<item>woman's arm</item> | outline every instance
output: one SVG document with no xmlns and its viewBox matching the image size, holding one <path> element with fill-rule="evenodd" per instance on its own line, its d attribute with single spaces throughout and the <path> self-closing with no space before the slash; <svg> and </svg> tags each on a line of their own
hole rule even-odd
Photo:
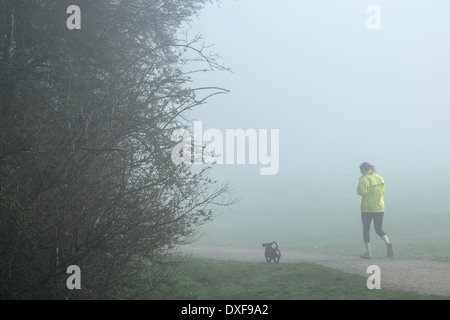
<svg viewBox="0 0 450 320">
<path fill-rule="evenodd" d="M 369 187 L 367 179 L 365 177 L 361 177 L 358 183 L 357 190 L 357 194 L 361 196 L 363 196 L 368 193 L 369 189 Z"/>
</svg>

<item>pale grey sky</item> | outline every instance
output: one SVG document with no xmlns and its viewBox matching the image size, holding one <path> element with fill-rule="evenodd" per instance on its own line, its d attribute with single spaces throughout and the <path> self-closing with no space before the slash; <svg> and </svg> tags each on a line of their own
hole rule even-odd
<svg viewBox="0 0 450 320">
<path fill-rule="evenodd" d="M 195 85 L 219 86 L 230 90 L 230 94 L 215 96 L 205 105 L 198 107 L 192 114 L 192 118 L 203 121 L 203 129 L 272 129 L 280 129 L 280 152 L 279 175 L 295 176 L 340 173 L 358 176 L 358 165 L 364 161 L 372 162 L 384 173 L 426 174 L 431 173 L 450 174 L 447 161 L 450 157 L 450 2 L 443 0 L 395 0 L 341 0 L 304 1 L 294 0 L 269 1 L 265 0 L 223 1 L 204 8 L 198 20 L 193 20 L 191 33 L 202 32 L 206 44 L 213 44 L 211 50 L 220 54 L 222 63 L 231 68 L 235 73 L 219 72 L 207 73 L 197 77 Z M 215 171 L 226 176 L 254 177 L 259 175 L 259 166 L 223 165 Z M 381 16 L 381 30 L 369 30 L 366 25 L 369 15 L 366 9 L 371 5 L 379 6 Z"/>
</svg>

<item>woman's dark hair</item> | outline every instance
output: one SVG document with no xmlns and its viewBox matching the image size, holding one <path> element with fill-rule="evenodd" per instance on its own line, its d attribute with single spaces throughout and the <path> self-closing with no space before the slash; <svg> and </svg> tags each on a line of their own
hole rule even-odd
<svg viewBox="0 0 450 320">
<path fill-rule="evenodd" d="M 364 173 L 368 171 L 376 172 L 376 170 L 375 166 L 374 166 L 367 162 L 364 162 L 359 166 L 361 171 Z"/>
</svg>

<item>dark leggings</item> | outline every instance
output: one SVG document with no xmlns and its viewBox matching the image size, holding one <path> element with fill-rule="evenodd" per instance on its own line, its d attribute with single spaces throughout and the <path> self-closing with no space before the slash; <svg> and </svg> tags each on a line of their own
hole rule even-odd
<svg viewBox="0 0 450 320">
<path fill-rule="evenodd" d="M 376 234 L 381 237 L 387 234 L 382 230 L 382 224 L 383 220 L 384 212 L 361 212 L 361 216 L 363 227 L 363 236 L 365 244 L 370 242 L 370 235 L 369 235 L 371 222 L 373 219 L 374 223 L 374 226 Z"/>
</svg>

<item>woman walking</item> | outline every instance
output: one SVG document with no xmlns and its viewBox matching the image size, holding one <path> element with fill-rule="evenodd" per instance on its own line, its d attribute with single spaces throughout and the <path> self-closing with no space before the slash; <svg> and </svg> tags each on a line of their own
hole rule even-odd
<svg viewBox="0 0 450 320">
<path fill-rule="evenodd" d="M 387 250 L 387 257 L 393 257 L 393 245 L 391 244 L 387 235 L 383 230 L 383 219 L 385 208 L 384 200 L 385 190 L 385 183 L 383 178 L 377 174 L 374 166 L 367 162 L 363 162 L 359 167 L 362 175 L 359 180 L 357 188 L 357 193 L 362 197 L 361 202 L 361 216 L 363 228 L 363 236 L 365 252 L 359 256 L 364 259 L 372 259 L 370 244 L 370 227 L 373 219 L 376 234 L 385 242 Z"/>
</svg>

